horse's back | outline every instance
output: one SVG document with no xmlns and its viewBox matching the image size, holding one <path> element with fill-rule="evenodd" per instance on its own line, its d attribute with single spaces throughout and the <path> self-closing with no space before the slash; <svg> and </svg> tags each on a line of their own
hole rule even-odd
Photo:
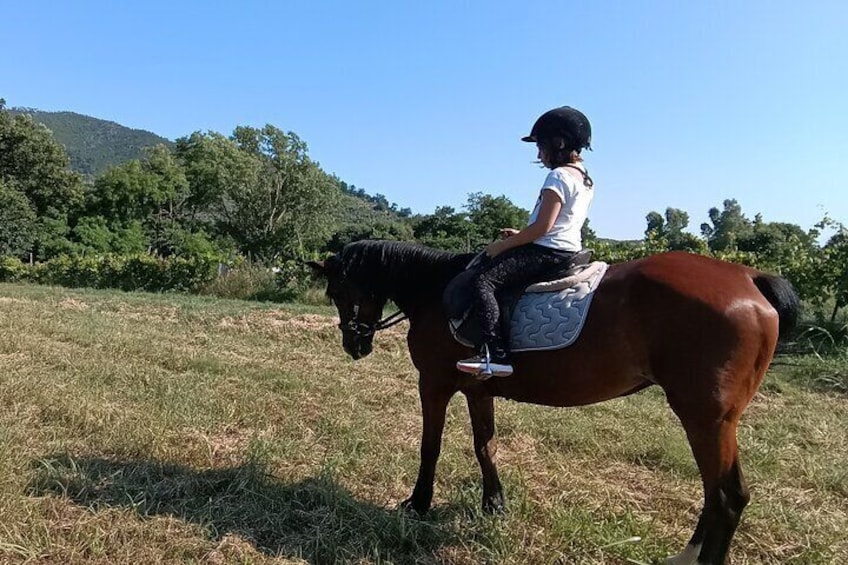
<svg viewBox="0 0 848 565">
<path fill-rule="evenodd" d="M 777 341 L 778 315 L 753 282 L 759 272 L 747 267 L 683 252 L 671 252 L 611 266 L 595 295 L 582 333 L 575 344 L 564 349 L 517 356 L 515 382 L 498 383 L 499 393 L 516 399 L 558 405 L 587 404 L 623 395 L 652 383 L 661 385 L 667 392 L 694 386 L 693 379 L 707 388 L 716 384 L 707 382 L 731 366 L 768 366 Z M 747 389 L 757 386 L 758 382 L 743 386 Z"/>
<path fill-rule="evenodd" d="M 685 296 L 706 301 L 712 304 L 719 304 L 728 299 L 736 299 L 742 296 L 761 297 L 752 281 L 760 273 L 749 267 L 695 254 L 679 251 L 653 255 L 643 258 L 613 265 L 609 272 L 609 278 L 618 277 L 628 278 L 635 282 L 650 283 Z"/>
<path fill-rule="evenodd" d="M 626 300 L 631 315 L 638 319 L 638 326 L 644 337 L 645 355 L 648 360 L 651 378 L 667 390 L 674 388 L 695 393 L 699 384 L 718 392 L 720 375 L 725 380 L 721 386 L 732 388 L 737 385 L 746 390 L 742 396 L 753 394 L 774 353 L 779 335 L 779 317 L 776 309 L 761 291 L 756 282 L 762 273 L 749 267 L 684 252 L 672 252 L 653 256 L 621 265 L 621 272 L 616 274 L 629 282 Z"/>
</svg>

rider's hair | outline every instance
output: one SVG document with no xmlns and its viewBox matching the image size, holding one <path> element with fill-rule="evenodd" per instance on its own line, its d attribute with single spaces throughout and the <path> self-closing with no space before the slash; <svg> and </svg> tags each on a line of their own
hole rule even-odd
<svg viewBox="0 0 848 565">
<path fill-rule="evenodd" d="M 538 145 L 554 168 L 569 164 L 583 161 L 580 150 L 568 147 L 564 139 L 558 136 L 554 136 L 549 138 L 539 138 Z"/>
</svg>

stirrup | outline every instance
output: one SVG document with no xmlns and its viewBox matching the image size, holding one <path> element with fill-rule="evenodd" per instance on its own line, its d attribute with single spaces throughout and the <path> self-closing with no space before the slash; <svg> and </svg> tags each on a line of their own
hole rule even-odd
<svg viewBox="0 0 848 565">
<path fill-rule="evenodd" d="M 513 374 L 513 367 L 508 363 L 500 363 L 492 360 L 491 353 L 487 345 L 484 344 L 480 351 L 479 355 L 473 358 L 460 361 L 457 364 L 457 368 L 461 371 L 475 375 L 481 380 L 485 380 L 494 376 L 504 377 Z"/>
</svg>

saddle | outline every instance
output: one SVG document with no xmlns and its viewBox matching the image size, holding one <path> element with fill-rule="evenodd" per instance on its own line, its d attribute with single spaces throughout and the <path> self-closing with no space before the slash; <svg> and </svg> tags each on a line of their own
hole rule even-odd
<svg viewBox="0 0 848 565">
<path fill-rule="evenodd" d="M 481 346 L 483 339 L 482 332 L 473 313 L 471 284 L 481 270 L 482 254 L 474 258 L 464 271 L 452 279 L 443 293 L 443 305 L 450 321 L 450 328 L 455 338 L 466 346 L 477 348 Z M 511 321 L 516 306 L 523 295 L 527 292 L 553 292 L 574 285 L 581 273 L 597 263 L 592 263 L 592 250 L 584 249 L 574 255 L 569 263 L 550 272 L 543 279 L 524 288 L 520 287 L 503 292 L 498 297 L 501 315 L 500 322 L 504 336 L 510 336 Z"/>
</svg>

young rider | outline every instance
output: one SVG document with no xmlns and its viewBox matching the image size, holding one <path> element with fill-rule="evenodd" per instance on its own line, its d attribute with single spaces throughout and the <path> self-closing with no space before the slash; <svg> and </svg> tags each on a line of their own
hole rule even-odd
<svg viewBox="0 0 848 565">
<path fill-rule="evenodd" d="M 484 342 L 479 355 L 457 362 L 457 369 L 485 378 L 512 375 L 513 368 L 509 358 L 508 337 L 503 335 L 497 298 L 502 290 L 527 286 L 542 279 L 556 268 L 566 265 L 582 247 L 581 230 L 586 219 L 593 196 L 593 183 L 582 163 L 581 150 L 591 146 L 591 126 L 586 116 L 574 108 L 563 106 L 544 113 L 534 124 L 529 135 L 521 140 L 536 143 L 540 162 L 550 171 L 544 182 L 527 226 L 520 230 L 505 228 L 501 233 L 501 238 L 485 247 L 485 262 L 473 285 L 474 297 L 474 308 L 483 332 Z"/>
</svg>

